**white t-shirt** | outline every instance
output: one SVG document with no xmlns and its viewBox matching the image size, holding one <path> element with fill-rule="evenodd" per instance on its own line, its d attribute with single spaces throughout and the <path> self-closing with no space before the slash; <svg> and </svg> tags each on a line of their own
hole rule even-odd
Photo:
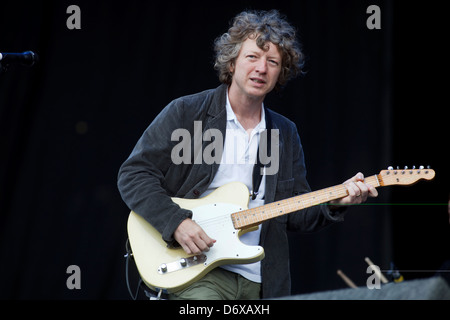
<svg viewBox="0 0 450 320">
<path fill-rule="evenodd" d="M 244 129 L 237 119 L 235 114 L 232 109 L 227 95 L 227 101 L 226 106 L 227 118 L 225 142 L 221 162 L 217 172 L 211 184 L 201 197 L 205 196 L 213 191 L 217 188 L 230 182 L 239 181 L 243 183 L 252 191 L 252 174 L 258 151 L 258 146 L 261 132 L 266 129 L 264 108 L 262 107 L 260 123 L 253 129 L 250 135 Z M 260 261 L 249 264 L 243 264 L 223 265 L 222 268 L 240 274 L 251 281 L 261 283 L 261 273 L 260 269 L 261 265 Z M 260 241 L 261 225 L 258 230 L 244 234 L 240 238 L 241 242 L 250 245 L 258 245 Z M 254 201 L 250 197 L 249 208 L 257 207 L 264 204 L 265 184 L 265 176 L 263 176 L 259 189 L 259 193 Z"/>
</svg>

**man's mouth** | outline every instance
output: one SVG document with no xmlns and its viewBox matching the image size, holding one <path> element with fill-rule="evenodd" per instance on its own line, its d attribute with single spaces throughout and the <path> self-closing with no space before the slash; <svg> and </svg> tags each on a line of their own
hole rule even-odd
<svg viewBox="0 0 450 320">
<path fill-rule="evenodd" d="M 256 83 L 260 83 L 262 84 L 266 83 L 265 81 L 259 78 L 250 78 L 250 80 Z"/>
</svg>

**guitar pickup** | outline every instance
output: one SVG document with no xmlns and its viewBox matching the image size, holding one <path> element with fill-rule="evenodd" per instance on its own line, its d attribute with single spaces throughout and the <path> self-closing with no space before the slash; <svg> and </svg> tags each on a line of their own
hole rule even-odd
<svg viewBox="0 0 450 320">
<path fill-rule="evenodd" d="M 193 256 L 166 263 L 161 264 L 158 268 L 158 273 L 161 274 L 165 274 L 173 272 L 200 264 L 205 263 L 206 259 L 207 261 L 207 257 L 204 253 L 199 255 Z"/>
</svg>

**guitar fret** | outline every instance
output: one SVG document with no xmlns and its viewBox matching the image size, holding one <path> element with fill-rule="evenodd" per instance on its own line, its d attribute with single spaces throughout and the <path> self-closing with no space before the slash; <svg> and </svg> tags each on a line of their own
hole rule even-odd
<svg viewBox="0 0 450 320">
<path fill-rule="evenodd" d="M 324 203 L 347 196 L 348 192 L 346 186 L 342 184 L 336 186 L 330 187 L 320 190 L 307 193 L 297 196 L 268 204 L 258 207 L 237 212 L 232 214 L 232 219 L 234 227 L 237 229 L 249 227 L 259 224 L 267 220 L 286 214 Z M 365 183 L 374 187 L 379 187 L 381 184 L 378 175 L 366 177 Z"/>
</svg>

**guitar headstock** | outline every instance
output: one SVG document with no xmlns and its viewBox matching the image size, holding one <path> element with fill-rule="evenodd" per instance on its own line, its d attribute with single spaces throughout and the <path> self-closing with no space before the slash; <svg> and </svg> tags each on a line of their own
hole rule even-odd
<svg viewBox="0 0 450 320">
<path fill-rule="evenodd" d="M 422 179 L 429 180 L 433 179 L 435 175 L 435 171 L 429 168 L 430 167 L 425 168 L 421 165 L 417 170 L 414 165 L 411 169 L 405 167 L 402 169 L 390 167 L 386 170 L 382 170 L 378 176 L 379 181 L 381 186 L 396 185 L 410 185 L 415 183 Z"/>
</svg>

